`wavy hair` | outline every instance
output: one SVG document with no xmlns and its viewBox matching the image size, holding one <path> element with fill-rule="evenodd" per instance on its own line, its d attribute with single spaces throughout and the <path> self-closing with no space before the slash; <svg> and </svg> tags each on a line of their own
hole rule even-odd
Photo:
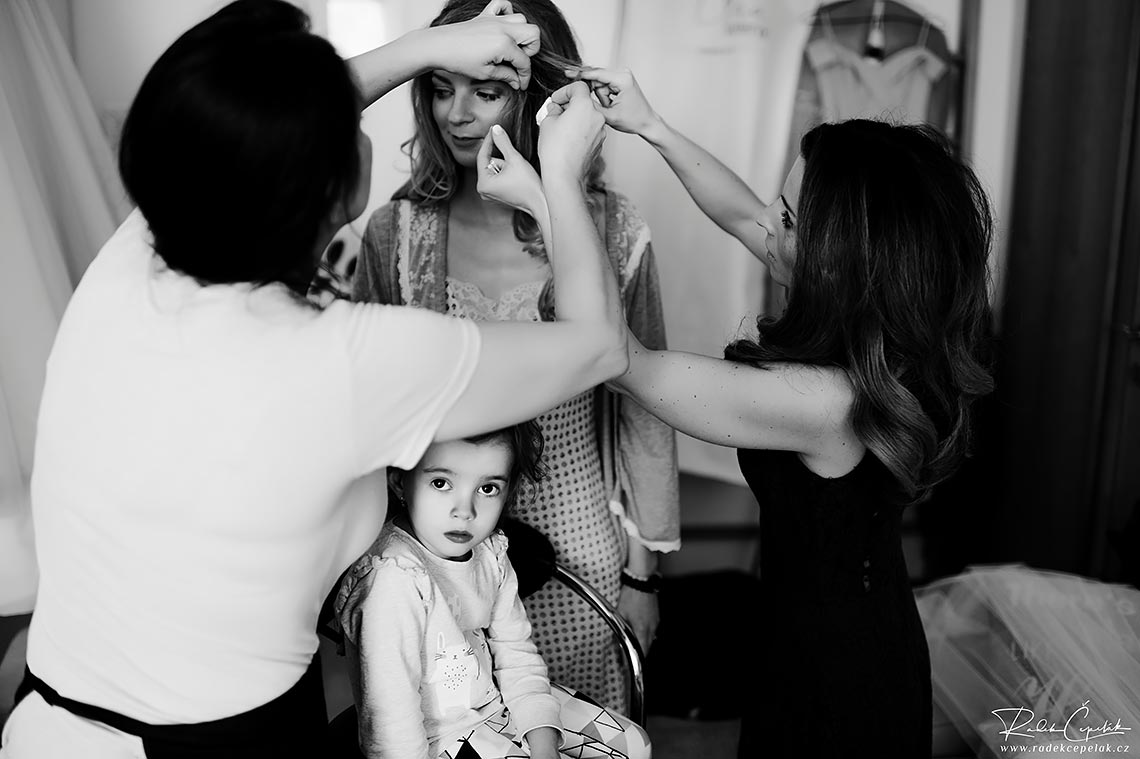
<svg viewBox="0 0 1140 759">
<path fill-rule="evenodd" d="M 992 391 L 990 345 L 992 333 L 987 266 L 994 225 L 987 196 L 974 172 L 956 157 L 946 138 L 927 125 L 894 125 L 878 121 L 856 120 L 820 125 L 803 136 L 800 147 L 805 163 L 796 226 L 796 255 L 785 313 L 777 318 L 760 318 L 756 340 L 739 340 L 725 348 L 726 359 L 756 364 L 783 361 L 844 368 L 856 392 L 851 413 L 854 432 L 895 477 L 903 503 L 926 501 L 935 486 L 951 475 L 970 450 L 972 429 L 970 406 L 974 400 Z"/>
<path fill-rule="evenodd" d="M 540 49 L 531 59 L 531 80 L 528 89 L 510 92 L 501 124 L 508 134 L 514 147 L 541 173 L 537 147 L 539 129 L 534 119 L 542 104 L 551 93 L 571 82 L 564 71 L 581 69 L 582 62 L 572 30 L 557 6 L 548 0 L 512 0 L 512 8 L 540 29 Z M 415 78 L 411 87 L 415 134 L 401 146 L 411 161 L 411 179 L 393 195 L 393 199 L 406 199 L 426 204 L 447 202 L 458 189 L 461 178 L 457 163 L 440 136 L 432 111 L 434 89 L 430 71 Z M 477 16 L 486 5 L 486 0 L 450 0 L 431 23 L 431 27 L 467 21 Z M 531 255 L 544 255 L 545 251 L 537 222 L 523 211 L 515 210 L 513 217 L 514 235 Z M 594 191 L 602 189 L 603 163 L 599 157 L 591 167 L 587 177 L 587 186 Z"/>
<path fill-rule="evenodd" d="M 545 439 L 540 426 L 536 420 L 527 420 L 520 423 L 494 431 L 466 438 L 467 443 L 484 444 L 491 442 L 499 442 L 507 446 L 512 455 L 512 462 L 508 480 L 507 504 L 514 507 L 526 491 L 528 497 L 533 497 L 538 483 L 548 475 L 547 463 L 542 458 L 545 446 Z"/>
</svg>

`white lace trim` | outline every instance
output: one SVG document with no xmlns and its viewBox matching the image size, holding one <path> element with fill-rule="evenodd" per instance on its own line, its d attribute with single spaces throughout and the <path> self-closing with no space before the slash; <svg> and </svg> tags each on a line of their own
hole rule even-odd
<svg viewBox="0 0 1140 759">
<path fill-rule="evenodd" d="M 656 540 L 646 540 L 640 533 L 638 526 L 628 517 L 624 506 L 618 499 L 610 499 L 608 503 L 610 511 L 617 516 L 622 527 L 629 537 L 654 552 L 667 553 L 680 550 L 681 542 L 679 538 L 671 541 Z"/>
<path fill-rule="evenodd" d="M 622 281 L 627 283 L 631 281 L 641 262 L 651 240 L 650 230 L 646 224 L 640 227 L 638 236 L 631 249 L 629 257 L 624 267 L 622 275 Z"/>
<path fill-rule="evenodd" d="M 446 280 L 450 298 L 462 304 L 461 313 L 471 318 L 489 321 L 536 321 L 538 314 L 536 303 L 538 297 L 545 284 L 544 280 L 523 283 L 504 292 L 500 298 L 496 299 L 489 297 L 475 284 L 449 276 Z"/>
<path fill-rule="evenodd" d="M 406 305 L 413 304 L 413 295 L 409 269 L 406 261 L 410 242 L 410 218 L 413 212 L 412 204 L 407 201 L 401 201 L 395 210 L 398 215 L 398 236 L 396 260 L 397 272 L 402 302 Z"/>
</svg>

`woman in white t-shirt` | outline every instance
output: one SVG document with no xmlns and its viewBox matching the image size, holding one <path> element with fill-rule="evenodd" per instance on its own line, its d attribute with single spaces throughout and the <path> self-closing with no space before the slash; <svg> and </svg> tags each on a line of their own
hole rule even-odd
<svg viewBox="0 0 1140 759">
<path fill-rule="evenodd" d="M 372 542 L 385 516 L 385 467 L 411 468 L 431 441 L 461 438 L 521 421 L 620 373 L 626 364 L 618 293 L 581 191 L 581 176 L 600 146 L 603 122 L 581 82 L 558 92 L 538 143 L 544 169 L 541 181 L 504 138 L 501 157 L 481 170 L 480 190 L 544 219 L 559 247 L 553 259 L 560 321 L 538 324 L 476 324 L 414 309 L 339 302 L 320 310 L 303 298 L 323 250 L 338 228 L 364 211 L 372 151 L 359 126 L 360 108 L 418 73 L 438 67 L 526 87 L 539 32 L 500 0 L 471 22 L 415 32 L 345 64 L 327 42 L 309 33 L 305 14 L 281 0 L 238 0 L 185 33 L 154 64 L 135 98 L 124 127 L 119 162 L 125 185 L 138 206 L 91 264 L 68 307 L 51 354 L 40 414 L 32 495 L 41 580 L 28 643 L 28 672 L 3 736 L 4 759 L 68 757 L 251 757 L 323 755 L 325 716 L 315 629 L 319 607 L 340 574 Z"/>
</svg>

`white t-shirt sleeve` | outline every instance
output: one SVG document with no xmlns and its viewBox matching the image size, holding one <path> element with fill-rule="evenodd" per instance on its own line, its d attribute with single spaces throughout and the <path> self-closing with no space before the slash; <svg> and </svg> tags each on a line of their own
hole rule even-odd
<svg viewBox="0 0 1140 759">
<path fill-rule="evenodd" d="M 444 417 L 467 387 L 476 367 L 481 345 L 479 331 L 473 322 L 415 308 L 373 304 L 335 302 L 326 312 L 347 309 L 349 378 L 347 403 L 364 473 L 388 466 L 410 469 L 418 461 L 434 437 Z"/>
</svg>

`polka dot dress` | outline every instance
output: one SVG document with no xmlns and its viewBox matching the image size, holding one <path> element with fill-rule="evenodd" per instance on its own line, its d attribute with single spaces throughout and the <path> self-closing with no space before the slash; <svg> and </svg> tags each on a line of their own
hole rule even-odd
<svg viewBox="0 0 1140 759">
<path fill-rule="evenodd" d="M 538 418 L 546 441 L 544 457 L 550 471 L 532 502 L 516 506 L 515 517 L 545 534 L 554 545 L 559 562 L 581 576 L 615 606 L 620 592 L 620 575 L 627 549 L 626 537 L 608 508 L 595 429 L 594 391 L 586 391 Z M 551 680 L 578 690 L 609 708 L 625 713 L 628 705 L 625 678 L 609 628 L 585 602 L 558 583 L 552 581 L 523 601 L 533 628 L 534 642 L 547 663 Z M 477 320 L 539 321 L 538 298 L 544 282 L 526 283 L 504 294 L 498 301 L 486 297 L 476 286 L 448 277 L 447 286 L 449 314 Z"/>
</svg>

